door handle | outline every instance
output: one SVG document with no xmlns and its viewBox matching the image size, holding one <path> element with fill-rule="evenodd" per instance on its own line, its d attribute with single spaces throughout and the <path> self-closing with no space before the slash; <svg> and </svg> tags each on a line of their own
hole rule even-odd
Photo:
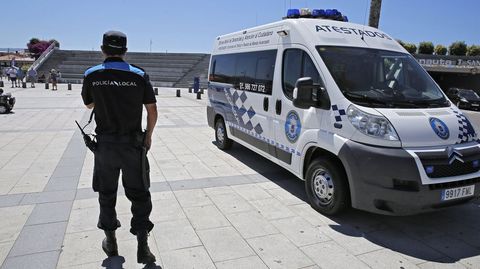
<svg viewBox="0 0 480 269">
<path fill-rule="evenodd" d="M 269 106 L 268 102 L 268 100 L 269 102 L 268 97 L 264 97 L 263 103 L 263 107 L 264 111 L 268 111 L 268 106 Z"/>
<path fill-rule="evenodd" d="M 277 116 L 278 115 L 282 114 L 281 113 L 282 105 L 281 100 L 277 100 L 276 103 L 275 108 Z"/>
</svg>

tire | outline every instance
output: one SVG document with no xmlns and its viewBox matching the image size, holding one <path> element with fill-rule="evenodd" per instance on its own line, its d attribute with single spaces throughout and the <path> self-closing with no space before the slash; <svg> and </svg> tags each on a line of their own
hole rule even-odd
<svg viewBox="0 0 480 269">
<path fill-rule="evenodd" d="M 223 150 L 227 150 L 231 148 L 233 143 L 234 142 L 230 139 L 228 137 L 226 129 L 225 124 L 222 118 L 218 118 L 215 124 L 215 134 L 216 144 L 219 149 Z"/>
<path fill-rule="evenodd" d="M 305 183 L 306 193 L 311 206 L 317 211 L 325 215 L 335 215 L 340 213 L 349 207 L 350 207 L 350 197 L 346 174 L 342 168 L 330 159 L 321 157 L 311 162 L 307 170 Z"/>
</svg>

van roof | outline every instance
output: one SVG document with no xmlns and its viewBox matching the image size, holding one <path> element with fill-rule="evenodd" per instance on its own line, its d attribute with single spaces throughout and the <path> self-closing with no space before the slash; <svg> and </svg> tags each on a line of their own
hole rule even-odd
<svg viewBox="0 0 480 269">
<path fill-rule="evenodd" d="M 314 47 L 319 45 L 326 46 L 339 46 L 360 47 L 382 49 L 407 53 L 407 51 L 390 36 L 378 29 L 358 24 L 324 19 L 298 18 L 300 19 L 288 19 L 247 29 L 217 37 L 214 46 L 213 54 L 220 54 L 224 53 L 266 49 L 280 44 L 293 43 L 301 44 L 308 47 Z"/>
</svg>

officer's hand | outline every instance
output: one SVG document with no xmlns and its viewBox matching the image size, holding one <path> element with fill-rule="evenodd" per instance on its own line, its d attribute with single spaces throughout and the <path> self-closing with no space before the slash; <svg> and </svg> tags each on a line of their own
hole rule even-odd
<svg viewBox="0 0 480 269">
<path fill-rule="evenodd" d="M 151 146 L 152 140 L 153 139 L 149 136 L 148 135 L 145 139 L 145 146 L 147 150 L 149 150 Z"/>
</svg>

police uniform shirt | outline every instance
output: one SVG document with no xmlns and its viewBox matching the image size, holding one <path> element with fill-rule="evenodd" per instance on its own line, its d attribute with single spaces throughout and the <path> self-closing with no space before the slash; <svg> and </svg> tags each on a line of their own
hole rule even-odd
<svg viewBox="0 0 480 269">
<path fill-rule="evenodd" d="M 82 96 L 85 106 L 94 102 L 95 118 L 97 126 L 95 130 L 96 134 L 111 135 L 130 135 L 142 131 L 141 123 L 142 119 L 143 104 L 149 104 L 156 103 L 155 95 L 151 84 L 147 75 L 143 69 L 129 64 L 119 58 L 107 58 L 104 63 L 90 68 L 85 73 L 82 91 Z"/>
</svg>

